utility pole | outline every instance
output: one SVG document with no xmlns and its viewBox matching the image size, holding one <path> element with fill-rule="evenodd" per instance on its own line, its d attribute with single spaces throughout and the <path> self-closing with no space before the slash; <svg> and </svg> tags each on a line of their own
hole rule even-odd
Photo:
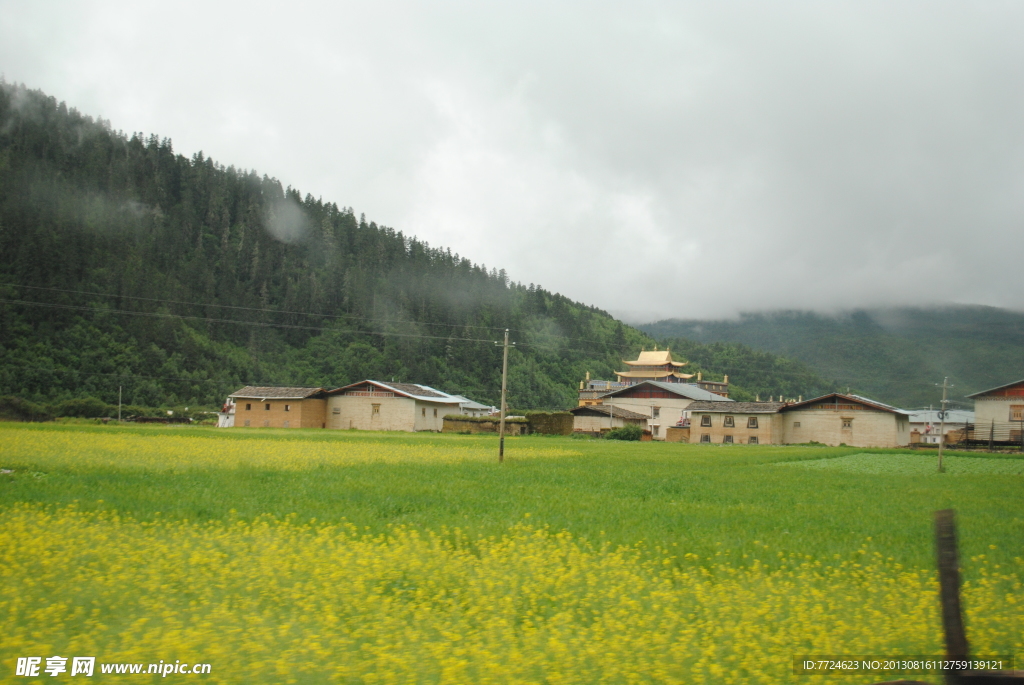
<svg viewBox="0 0 1024 685">
<path fill-rule="evenodd" d="M 118 417 L 118 423 L 122 422 L 121 421 L 122 409 L 122 386 L 119 386 L 119 394 Z"/>
<path fill-rule="evenodd" d="M 509 338 L 509 330 L 505 328 L 503 348 L 503 356 L 502 379 L 499 436 L 499 463 L 503 463 L 504 455 L 505 421 L 506 415 L 507 368 L 508 364 Z M 501 343 L 495 342 L 495 345 L 501 345 Z"/>
<path fill-rule="evenodd" d="M 943 384 L 942 409 L 940 412 L 940 429 L 938 447 L 938 472 L 942 473 L 945 472 L 943 464 L 943 453 L 945 436 L 944 433 L 944 427 L 947 403 L 948 377 L 945 377 Z"/>
</svg>

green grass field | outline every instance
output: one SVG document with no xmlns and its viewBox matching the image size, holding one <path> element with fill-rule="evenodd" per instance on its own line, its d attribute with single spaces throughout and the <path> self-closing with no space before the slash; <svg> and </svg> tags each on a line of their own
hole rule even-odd
<svg viewBox="0 0 1024 685">
<path fill-rule="evenodd" d="M 17 656 L 90 646 L 107 659 L 175 659 L 204 652 L 218 682 L 818 682 L 789 672 L 793 654 L 941 654 L 934 582 L 932 511 L 957 509 L 971 640 L 989 653 L 1023 654 L 1024 459 L 950 453 L 945 474 L 934 473 L 935 454 L 853 448 L 683 445 L 526 437 L 507 440 L 506 463 L 498 465 L 495 437 L 322 431 L 0 424 L 0 514 L 9 571 L 0 601 L 6 635 L 18 636 L 0 650 L 8 674 Z M 173 614 L 191 616 L 187 629 L 142 600 L 103 589 L 106 576 L 121 580 L 141 597 L 179 584 L 219 587 L 217 576 L 238 574 L 236 586 L 168 595 Z M 202 560 L 160 550 L 183 538 L 205 553 Z M 76 619 L 57 622 L 37 605 L 57 600 Z M 253 585 L 263 573 L 272 579 L 275 600 Z M 361 610 L 326 621 L 338 601 Z M 272 559 L 253 547 L 258 532 L 276 552 Z M 129 644 L 110 627 L 117 624 L 138 638 Z M 42 563 L 37 554 L 63 556 L 67 563 Z M 381 615 L 381 598 L 398 603 Z M 227 638 L 244 625 L 254 633 Z M 95 569 L 90 581 L 74 568 Z M 339 600 L 340 585 L 355 593 Z M 17 599 L 35 596 L 34 609 Z"/>
</svg>

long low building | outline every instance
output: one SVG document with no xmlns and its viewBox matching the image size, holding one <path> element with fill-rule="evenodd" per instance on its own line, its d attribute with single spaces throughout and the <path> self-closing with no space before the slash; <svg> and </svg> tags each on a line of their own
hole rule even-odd
<svg viewBox="0 0 1024 685">
<path fill-rule="evenodd" d="M 585 406 L 579 406 L 569 410 L 573 417 L 573 432 L 598 433 L 603 431 L 626 426 L 631 424 L 636 425 L 646 430 L 649 416 L 620 407 L 608 405 L 589 405 Z"/>
<path fill-rule="evenodd" d="M 349 429 L 395 431 L 442 431 L 444 415 L 460 413 L 460 404 L 466 400 L 460 396 L 452 396 L 424 385 L 366 380 L 327 392 L 327 427 L 334 429 Z"/>
<path fill-rule="evenodd" d="M 326 392 L 324 388 L 247 386 L 229 395 L 229 402 L 225 409 L 233 408 L 234 415 L 230 422 L 226 419 L 219 425 L 238 427 L 311 428 L 325 428 Z"/>
<path fill-rule="evenodd" d="M 602 405 L 625 409 L 647 416 L 647 427 L 655 440 L 664 440 L 666 433 L 665 429 L 676 425 L 686 418 L 685 411 L 694 401 L 715 402 L 732 405 L 733 400 L 703 389 L 693 384 L 686 383 L 651 381 L 644 381 L 605 394 L 600 397 Z"/>
<path fill-rule="evenodd" d="M 457 414 L 477 416 L 490 413 L 493 409 L 460 395 L 451 395 L 424 385 L 366 380 L 332 390 L 321 388 L 247 386 L 231 394 L 219 415 L 218 425 L 222 427 L 317 428 L 399 431 L 442 431 L 444 415 Z"/>
<path fill-rule="evenodd" d="M 779 410 L 786 405 L 781 402 L 733 402 L 729 403 L 700 401 L 691 403 L 687 409 L 689 416 L 691 442 L 726 444 L 780 444 L 783 439 L 783 420 Z"/>
<path fill-rule="evenodd" d="M 832 393 L 820 397 L 799 402 L 738 402 L 730 404 L 715 402 L 692 403 L 688 408 L 690 427 L 690 442 L 729 444 L 794 444 L 815 442 L 830 445 L 845 445 L 861 447 L 900 447 L 910 444 L 909 412 L 861 396 Z"/>
</svg>

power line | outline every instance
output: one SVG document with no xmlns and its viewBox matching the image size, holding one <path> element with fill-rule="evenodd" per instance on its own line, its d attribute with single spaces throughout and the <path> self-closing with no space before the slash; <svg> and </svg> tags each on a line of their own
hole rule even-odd
<svg viewBox="0 0 1024 685">
<path fill-rule="evenodd" d="M 279 328 L 318 331 L 333 331 L 371 335 L 473 342 L 494 342 L 490 339 L 481 339 L 459 338 L 448 336 L 436 336 L 390 332 L 368 331 L 335 328 L 322 326 L 307 326 L 295 324 L 283 324 L 267 322 L 244 321 L 240 320 L 156 312 L 141 312 L 129 310 L 106 309 L 77 305 L 69 305 L 22 300 L 13 300 L 0 298 L 0 303 L 15 304 L 100 313 L 109 313 L 156 318 L 166 318 L 243 325 L 268 328 Z"/>
<path fill-rule="evenodd" d="M 380 319 L 350 314 L 332 314 L 240 306 L 198 302 L 193 302 L 107 293 L 15 284 L 7 282 L 0 285 L 4 286 L 54 292 L 105 297 L 200 307 L 207 307 L 266 313 L 341 319 L 356 319 L 373 322 L 388 323 L 405 323 L 419 325 L 457 327 L 500 331 L 505 329 L 497 326 L 479 326 L 466 324 L 408 321 Z"/>
</svg>

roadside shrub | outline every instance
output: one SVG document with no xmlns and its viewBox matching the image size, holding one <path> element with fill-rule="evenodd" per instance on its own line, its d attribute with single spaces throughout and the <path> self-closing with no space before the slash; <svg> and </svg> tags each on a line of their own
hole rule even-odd
<svg viewBox="0 0 1024 685">
<path fill-rule="evenodd" d="M 640 441 L 643 434 L 643 429 L 639 426 L 635 424 L 627 424 L 627 425 L 610 431 L 605 435 L 606 439 L 630 441 Z"/>
<path fill-rule="evenodd" d="M 47 412 L 45 408 L 32 402 L 13 396 L 4 396 L 0 398 L 0 420 L 21 421 L 48 421 L 53 419 L 53 415 Z"/>
<path fill-rule="evenodd" d="M 99 399 L 90 397 L 84 398 L 67 400 L 51 405 L 50 409 L 55 416 L 62 417 L 95 418 L 117 416 L 117 406 L 112 407 Z"/>
</svg>

